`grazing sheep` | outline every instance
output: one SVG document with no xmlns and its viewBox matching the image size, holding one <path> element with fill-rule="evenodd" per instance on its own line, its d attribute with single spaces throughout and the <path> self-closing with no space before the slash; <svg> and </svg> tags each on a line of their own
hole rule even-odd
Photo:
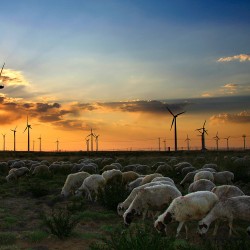
<svg viewBox="0 0 250 250">
<path fill-rule="evenodd" d="M 169 181 L 173 183 L 174 185 L 174 181 L 169 177 L 164 177 L 166 176 L 162 177 L 156 177 L 150 182 L 164 181 Z"/>
<path fill-rule="evenodd" d="M 170 174 L 173 170 L 172 166 L 168 165 L 170 164 L 164 163 L 166 164 L 159 165 L 156 170 L 155 173 L 159 173 L 163 175 L 164 176 L 166 176 Z"/>
<path fill-rule="evenodd" d="M 205 179 L 201 179 L 196 181 L 192 183 L 191 183 L 188 189 L 188 193 L 190 193 L 200 191 L 211 191 L 215 186 L 215 184 L 209 180 Z"/>
<path fill-rule="evenodd" d="M 19 168 L 12 168 L 9 172 L 9 173 L 6 177 L 7 182 L 10 182 L 12 180 L 16 180 L 21 177 L 27 174 L 28 172 L 29 174 L 29 169 L 26 167 L 21 167 Z"/>
<path fill-rule="evenodd" d="M 192 172 L 191 172 L 186 175 L 180 183 L 181 186 L 183 187 L 185 183 L 192 183 L 194 179 L 195 174 L 199 172 L 197 170 Z"/>
<path fill-rule="evenodd" d="M 49 167 L 46 165 L 44 164 L 40 164 L 42 165 L 37 165 L 34 169 L 32 173 L 32 175 L 43 175 L 50 174 Z"/>
<path fill-rule="evenodd" d="M 68 197 L 71 192 L 74 193 L 75 190 L 81 186 L 83 182 L 90 174 L 86 172 L 76 172 L 78 173 L 73 173 L 68 175 L 65 182 L 61 192 L 61 195 L 65 197 Z"/>
<path fill-rule="evenodd" d="M 143 188 L 159 185 L 169 185 L 170 182 L 168 181 L 159 181 L 157 182 L 152 182 L 144 184 L 133 189 L 131 193 L 129 195 L 124 201 L 119 203 L 117 207 L 117 213 L 122 216 L 126 210 L 127 210 L 129 206 L 140 190 L 145 189 Z"/>
<path fill-rule="evenodd" d="M 207 168 L 211 168 L 217 171 L 219 171 L 218 165 L 214 163 L 207 163 L 203 165 L 202 168 L 203 169 Z"/>
<path fill-rule="evenodd" d="M 77 197 L 78 196 L 82 195 L 83 191 L 85 194 L 85 198 L 86 198 L 91 201 L 93 201 L 93 197 L 96 202 L 97 198 L 97 197 L 99 190 L 104 188 L 106 182 L 105 178 L 101 175 L 97 174 L 93 174 L 84 179 L 84 180 L 81 186 L 76 191 L 75 193 Z"/>
<path fill-rule="evenodd" d="M 123 216 L 125 225 L 129 225 L 132 221 L 134 216 L 142 214 L 143 218 L 144 220 L 148 211 L 148 210 L 159 211 L 163 210 L 164 209 L 169 205 L 171 201 L 177 197 L 181 196 L 181 195 L 180 191 L 176 188 L 168 185 L 155 185 L 157 186 L 147 187 L 145 188 L 140 190 L 128 208 L 125 212 Z"/>
<path fill-rule="evenodd" d="M 140 185 L 142 181 L 143 177 L 139 177 L 133 181 L 128 183 L 127 186 L 128 191 L 130 191 L 130 192 L 135 188 L 139 186 L 140 186 Z"/>
<path fill-rule="evenodd" d="M 216 194 L 219 199 L 224 199 L 238 196 L 242 196 L 245 195 L 239 188 L 233 185 L 221 185 L 223 186 L 218 186 L 213 188 L 211 191 Z"/>
<path fill-rule="evenodd" d="M 192 172 L 196 170 L 196 168 L 192 166 L 188 167 L 184 167 L 181 171 L 182 176 L 186 176 L 186 174 L 189 174 L 187 173 Z"/>
<path fill-rule="evenodd" d="M 181 170 L 186 167 L 192 167 L 192 165 L 188 162 L 181 162 L 175 165 L 174 166 L 176 173 L 181 173 Z"/>
<path fill-rule="evenodd" d="M 158 173 L 154 173 L 152 174 L 146 175 L 143 179 L 141 183 L 141 185 L 151 182 L 155 177 L 163 177 L 162 174 Z"/>
<path fill-rule="evenodd" d="M 185 222 L 193 220 L 200 220 L 208 213 L 218 200 L 218 197 L 213 193 L 209 191 L 200 191 L 192 193 L 179 197 L 175 198 L 165 212 L 158 217 L 154 224 L 155 228 L 159 231 L 166 231 L 166 225 L 173 221 L 178 221 L 179 225 L 177 229 L 176 237 L 178 237 L 179 233 Z M 186 239 L 187 237 L 187 228 L 185 225 L 186 231 Z"/>
<path fill-rule="evenodd" d="M 98 168 L 97 164 L 93 163 L 89 163 L 85 164 L 83 162 L 83 165 L 81 169 L 78 171 L 82 171 L 87 172 L 91 174 L 93 174 L 97 173 Z"/>
<path fill-rule="evenodd" d="M 138 164 L 130 164 L 125 166 L 124 166 L 122 170 L 123 172 L 132 171 L 136 171 L 136 166 L 137 168 Z"/>
<path fill-rule="evenodd" d="M 111 164 L 112 165 L 107 165 L 103 167 L 100 171 L 102 173 L 105 171 L 115 169 L 119 170 L 120 169 L 116 166 Z"/>
<path fill-rule="evenodd" d="M 139 177 L 141 176 L 137 173 L 133 171 L 129 171 L 125 172 L 122 172 L 122 181 L 124 185 L 128 185 L 126 184 L 130 183 L 135 180 L 139 178 L 137 177 Z"/>
<path fill-rule="evenodd" d="M 221 171 L 223 172 L 219 172 L 213 173 L 214 178 L 214 182 L 218 185 L 228 184 L 232 184 L 232 182 L 234 179 L 234 174 L 232 172 L 228 171 Z"/>
<path fill-rule="evenodd" d="M 135 172 L 136 172 L 142 175 L 146 175 L 150 170 L 150 167 L 148 165 L 144 165 L 138 164 L 135 170 Z"/>
<path fill-rule="evenodd" d="M 159 162 L 155 163 L 151 168 L 153 171 L 157 171 L 156 170 L 160 165 L 164 165 L 167 163 L 165 162 Z"/>
<path fill-rule="evenodd" d="M 122 173 L 121 171 L 116 169 L 111 169 L 113 170 L 108 170 L 103 172 L 102 175 L 104 178 L 106 182 L 108 182 L 112 180 L 122 181 Z"/>
<path fill-rule="evenodd" d="M 229 232 L 229 236 L 233 235 L 232 234 L 233 226 L 233 221 L 234 219 L 239 220 L 250 221 L 250 196 L 239 196 L 237 197 L 233 197 L 226 199 L 221 200 L 215 204 L 215 205 L 211 210 L 198 224 L 198 231 L 200 235 L 204 234 L 208 231 L 210 224 L 214 221 L 218 219 L 228 220 L 230 229 Z M 213 234 L 216 235 L 218 226 L 216 227 Z"/>
<path fill-rule="evenodd" d="M 202 168 L 197 170 L 199 171 L 197 172 L 202 171 L 209 171 L 213 173 L 218 171 L 214 170 L 216 169 L 211 168 Z"/>
<path fill-rule="evenodd" d="M 26 165 L 24 161 L 18 160 L 19 161 L 15 161 L 11 164 L 10 168 L 14 168 L 18 169 L 19 168 L 27 166 Z"/>
<path fill-rule="evenodd" d="M 214 178 L 213 173 L 212 173 L 209 171 L 200 171 L 196 173 L 194 177 L 194 181 L 196 181 L 200 179 L 206 179 L 211 181 L 214 182 Z"/>
</svg>

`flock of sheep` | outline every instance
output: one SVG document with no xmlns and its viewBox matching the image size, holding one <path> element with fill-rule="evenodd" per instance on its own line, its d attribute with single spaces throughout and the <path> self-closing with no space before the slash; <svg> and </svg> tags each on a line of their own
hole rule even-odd
<svg viewBox="0 0 250 250">
<path fill-rule="evenodd" d="M 64 162 L 55 162 L 51 164 L 47 161 L 27 161 L 14 160 L 11 162 L 0 162 L 0 169 L 7 168 L 9 171 L 5 179 L 9 182 L 14 181 L 26 174 L 55 173 L 67 169 L 71 172 L 67 177 L 61 191 L 61 196 L 66 197 L 71 195 L 82 196 L 86 199 L 95 202 L 98 197 L 98 192 L 111 180 L 116 178 L 122 181 L 130 193 L 126 199 L 117 205 L 117 214 L 123 217 L 125 225 L 130 225 L 134 218 L 142 216 L 143 221 L 146 217 L 153 219 L 155 229 L 162 232 L 167 232 L 167 225 L 171 222 L 175 221 L 179 222 L 176 233 L 177 238 L 184 224 L 186 231 L 186 239 L 188 236 L 188 228 L 186 222 L 191 221 L 198 221 L 197 230 L 200 235 L 207 233 L 211 223 L 215 221 L 215 227 L 212 235 L 216 235 L 219 226 L 219 222 L 223 222 L 227 221 L 229 226 L 229 235 L 232 235 L 234 220 L 250 221 L 250 196 L 246 195 L 239 187 L 233 185 L 234 177 L 234 173 L 230 171 L 219 171 L 219 167 L 214 163 L 205 164 L 198 168 L 185 161 L 178 161 L 178 159 L 170 158 L 163 162 L 158 162 L 151 166 L 139 164 L 133 164 L 122 166 L 122 163 L 111 158 L 102 158 L 94 159 L 86 158 L 78 161 L 78 163 Z M 169 171 L 183 177 L 181 183 L 175 183 L 174 180 L 166 175 Z M 249 157 L 236 159 L 236 158 L 229 159 L 232 161 L 242 161 L 246 159 L 249 163 Z M 247 231 L 250 236 L 250 227 L 248 227 Z M 182 195 L 187 190 L 188 194 Z"/>
</svg>

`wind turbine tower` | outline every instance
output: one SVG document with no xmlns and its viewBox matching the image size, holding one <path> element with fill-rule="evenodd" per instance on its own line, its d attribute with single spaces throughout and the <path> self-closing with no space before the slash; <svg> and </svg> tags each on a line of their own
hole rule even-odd
<svg viewBox="0 0 250 250">
<path fill-rule="evenodd" d="M 158 139 L 159 151 L 161 151 L 161 150 L 160 137 Z"/>
<path fill-rule="evenodd" d="M 163 140 L 164 147 L 164 151 L 166 151 L 166 139 Z"/>
<path fill-rule="evenodd" d="M 227 152 L 229 149 L 229 140 L 230 136 L 226 137 L 228 138 L 223 138 L 226 139 L 227 143 Z"/>
<path fill-rule="evenodd" d="M 14 153 L 16 150 L 16 130 L 17 126 L 16 125 L 15 129 L 11 129 L 12 132 L 13 130 L 14 136 Z"/>
<path fill-rule="evenodd" d="M 216 148 L 218 152 L 218 143 L 220 139 L 218 136 L 218 131 L 215 137 L 212 137 L 215 139 L 216 143 Z"/>
<path fill-rule="evenodd" d="M 5 138 L 6 134 L 2 134 L 3 136 L 3 151 L 5 151 Z"/>
<path fill-rule="evenodd" d="M 244 151 L 246 148 L 246 135 L 244 134 L 242 135 L 243 139 L 243 144 L 244 142 L 243 147 Z"/>
<path fill-rule="evenodd" d="M 4 63 L 1 70 L 0 75 L 0 80 L 1 78 L 3 69 L 5 65 L 5 63 Z M 4 88 L 4 85 L 1 84 L 0 87 L 0 89 Z"/>
<path fill-rule="evenodd" d="M 87 152 L 89 152 L 89 140 L 91 139 L 84 139 L 86 140 Z"/>
<path fill-rule="evenodd" d="M 99 135 L 95 135 L 96 149 L 97 152 L 98 150 L 98 145 Z"/>
<path fill-rule="evenodd" d="M 25 129 L 24 132 L 27 130 L 28 130 L 28 153 L 30 150 L 30 135 L 29 130 L 32 129 L 30 124 L 28 122 L 28 115 L 27 117 L 27 124 Z"/>
<path fill-rule="evenodd" d="M 93 151 L 93 139 L 95 136 L 92 130 L 92 129 L 91 127 L 91 132 L 87 137 L 91 136 L 90 137 L 91 147 L 91 151 Z"/>
<path fill-rule="evenodd" d="M 189 143 L 191 139 L 188 137 L 188 134 L 187 137 L 185 141 L 187 141 L 187 149 L 189 152 L 190 148 L 190 143 Z"/>
<path fill-rule="evenodd" d="M 183 112 L 177 113 L 179 114 L 174 115 L 172 111 L 167 107 L 167 108 L 169 112 L 173 117 L 173 118 L 170 130 L 171 130 L 173 125 L 174 125 L 174 129 L 175 129 L 174 133 L 175 137 L 175 150 L 176 152 L 178 148 L 177 143 L 177 131 L 176 118 L 180 115 L 184 113 L 185 113 L 185 111 Z"/>
<path fill-rule="evenodd" d="M 40 147 L 40 153 L 41 151 L 41 138 L 42 140 L 41 136 L 41 134 L 39 138 L 38 138 L 40 141 L 39 145 Z"/>
<path fill-rule="evenodd" d="M 205 132 L 208 136 L 207 130 L 205 129 L 206 119 L 205 121 L 202 128 L 197 129 L 195 129 L 201 133 L 202 148 L 202 151 L 206 151 L 205 142 Z"/>
<path fill-rule="evenodd" d="M 56 150 L 58 153 L 59 149 L 59 143 L 58 138 L 56 142 L 57 146 Z"/>
</svg>

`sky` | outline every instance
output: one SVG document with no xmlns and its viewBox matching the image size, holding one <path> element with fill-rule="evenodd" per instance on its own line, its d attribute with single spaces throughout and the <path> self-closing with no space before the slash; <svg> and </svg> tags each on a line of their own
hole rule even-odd
<svg viewBox="0 0 250 250">
<path fill-rule="evenodd" d="M 27 115 L 30 126 L 30 149 L 36 151 L 40 150 L 47 151 L 61 150 L 70 151 L 87 150 L 87 141 L 91 128 L 98 137 L 98 150 L 155 150 L 159 149 L 174 148 L 174 127 L 170 130 L 173 116 L 167 111 L 168 107 L 174 114 L 186 112 L 177 117 L 178 149 L 186 149 L 188 136 L 191 149 L 201 148 L 201 137 L 197 129 L 202 127 L 204 123 L 207 130 L 206 145 L 211 149 L 216 147 L 215 137 L 218 132 L 220 149 L 226 147 L 226 138 L 230 135 L 229 144 L 230 148 L 243 148 L 245 135 L 246 147 L 250 147 L 250 31 L 250 2 L 239 0 L 212 0 L 208 1 L 186 0 L 167 1 L 139 0 L 22 0 L 9 0 L 1 3 L 0 28 L 0 66 L 5 63 L 0 80 L 4 86 L 0 93 L 0 150 L 13 150 L 14 140 L 14 130 L 16 129 L 16 150 L 27 150 Z M 92 149 L 96 150 L 95 140 Z"/>
</svg>

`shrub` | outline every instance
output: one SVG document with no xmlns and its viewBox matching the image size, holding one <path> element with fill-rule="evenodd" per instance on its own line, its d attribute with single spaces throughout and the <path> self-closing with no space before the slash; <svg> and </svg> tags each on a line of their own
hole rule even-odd
<svg viewBox="0 0 250 250">
<path fill-rule="evenodd" d="M 124 184 L 120 181 L 114 180 L 112 180 L 107 182 L 103 190 L 99 190 L 98 199 L 102 205 L 109 209 L 114 210 L 116 211 L 118 203 L 119 203 L 125 200 L 129 194 Z"/>
<path fill-rule="evenodd" d="M 16 239 L 16 235 L 12 233 L 6 232 L 0 232 L 0 246 L 3 245 L 10 245 L 14 243 L 15 243 Z"/>
<path fill-rule="evenodd" d="M 56 235 L 59 239 L 63 239 L 69 237 L 72 231 L 79 221 L 79 218 L 75 216 L 72 216 L 68 210 L 59 209 L 57 210 L 52 210 L 51 215 L 51 216 L 44 214 L 42 216 L 44 223 L 48 228 L 52 234 Z"/>
<path fill-rule="evenodd" d="M 83 198 L 82 197 L 78 197 L 74 196 L 70 199 L 72 200 L 67 205 L 67 210 L 70 212 L 74 213 L 84 210 L 86 208 L 86 204 Z"/>
<path fill-rule="evenodd" d="M 43 231 L 33 231 L 31 232 L 27 232 L 26 235 L 27 239 L 31 242 L 39 242 L 48 237 L 48 233 Z"/>
</svg>

